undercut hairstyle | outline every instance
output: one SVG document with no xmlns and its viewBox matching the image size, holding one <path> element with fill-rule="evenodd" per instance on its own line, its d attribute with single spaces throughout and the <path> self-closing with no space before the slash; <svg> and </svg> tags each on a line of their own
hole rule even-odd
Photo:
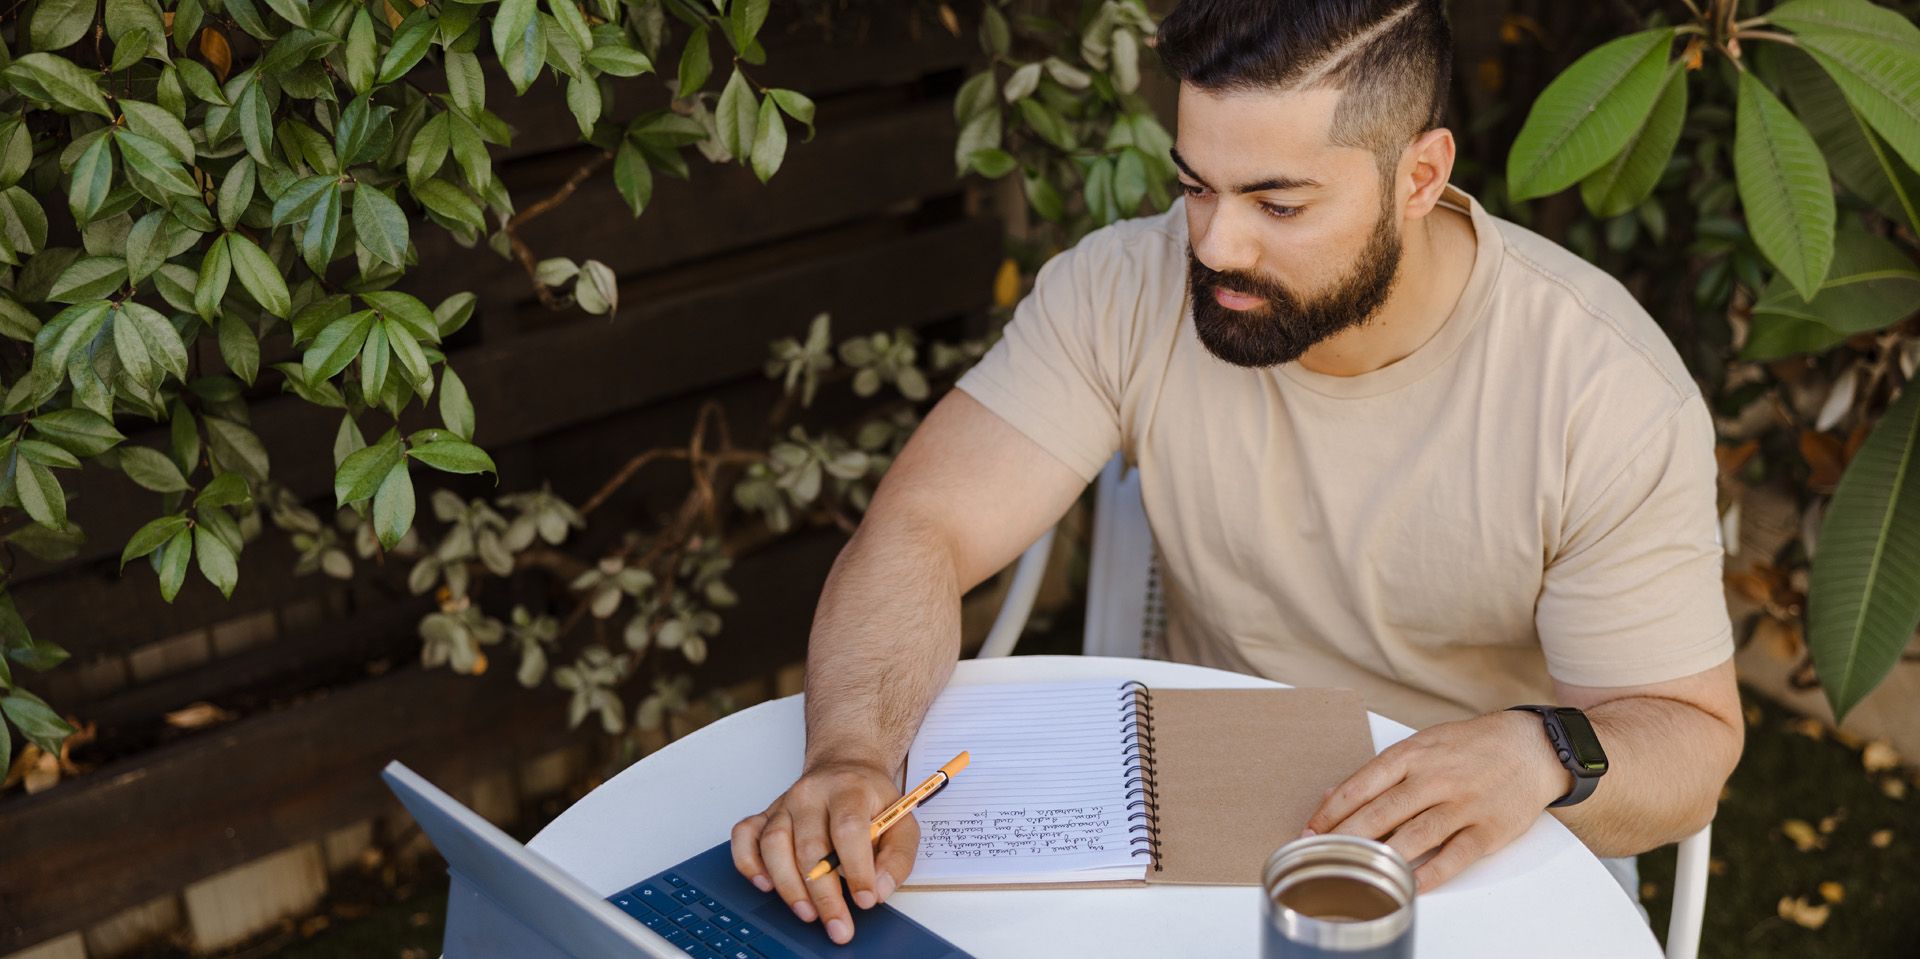
<svg viewBox="0 0 1920 959">
<path fill-rule="evenodd" d="M 1391 178 L 1403 149 L 1416 137 L 1443 124 L 1452 68 L 1452 39 L 1442 0 L 1183 0 L 1159 25 L 1156 49 L 1162 61 L 1179 80 L 1211 93 L 1337 89 L 1342 91 L 1332 124 L 1331 140 L 1338 145 L 1366 149 L 1373 152 L 1383 180 Z"/>
</svg>

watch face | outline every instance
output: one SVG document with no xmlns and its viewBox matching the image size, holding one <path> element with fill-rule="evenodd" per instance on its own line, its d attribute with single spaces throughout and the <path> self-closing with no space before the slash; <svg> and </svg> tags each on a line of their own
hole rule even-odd
<svg viewBox="0 0 1920 959">
<path fill-rule="evenodd" d="M 1558 709 L 1556 712 L 1575 760 L 1582 768 L 1596 774 L 1605 772 L 1607 768 L 1607 759 L 1589 720 L 1577 709 Z"/>
</svg>

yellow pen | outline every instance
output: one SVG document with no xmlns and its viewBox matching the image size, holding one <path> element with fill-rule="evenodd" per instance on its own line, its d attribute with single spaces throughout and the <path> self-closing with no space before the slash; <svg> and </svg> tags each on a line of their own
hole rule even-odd
<svg viewBox="0 0 1920 959">
<path fill-rule="evenodd" d="M 876 841 L 887 830 L 942 787 L 955 775 L 966 768 L 970 761 L 970 752 L 962 751 L 919 785 L 890 805 L 870 822 L 870 841 Z M 820 878 L 834 871 L 840 864 L 837 852 L 833 852 L 813 866 L 806 876 L 808 882 Z"/>
</svg>

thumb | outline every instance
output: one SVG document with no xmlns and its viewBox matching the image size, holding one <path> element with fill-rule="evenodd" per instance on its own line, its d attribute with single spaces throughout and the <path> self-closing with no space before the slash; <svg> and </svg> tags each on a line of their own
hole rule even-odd
<svg viewBox="0 0 1920 959">
<path fill-rule="evenodd" d="M 920 838 L 920 828 L 914 816 L 908 815 L 898 822 L 881 837 L 875 851 L 876 894 L 878 901 L 885 902 L 897 887 L 903 884 L 912 871 Z"/>
</svg>

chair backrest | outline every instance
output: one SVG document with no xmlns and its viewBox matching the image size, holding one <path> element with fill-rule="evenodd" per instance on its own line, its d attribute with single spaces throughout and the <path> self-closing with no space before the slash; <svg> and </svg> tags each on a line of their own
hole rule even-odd
<svg viewBox="0 0 1920 959">
<path fill-rule="evenodd" d="M 1160 570 L 1141 495 L 1138 470 L 1127 466 L 1118 454 L 1103 469 L 1097 481 L 1091 542 L 1086 619 L 1083 643 L 1083 654 L 1120 657 L 1163 658 L 1166 620 Z"/>
</svg>

